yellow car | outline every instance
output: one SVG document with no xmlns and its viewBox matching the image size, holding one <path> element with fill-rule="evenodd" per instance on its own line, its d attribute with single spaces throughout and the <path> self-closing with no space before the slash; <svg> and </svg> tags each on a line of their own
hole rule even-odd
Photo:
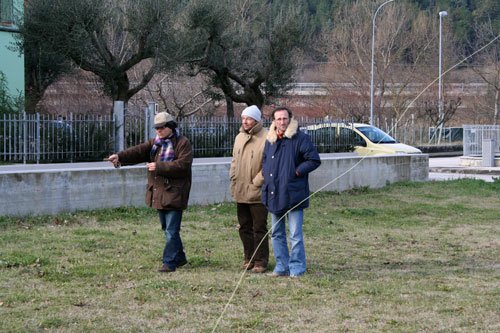
<svg viewBox="0 0 500 333">
<path fill-rule="evenodd" d="M 312 136 L 315 143 L 319 142 L 318 137 L 319 135 L 323 136 L 326 132 L 334 132 L 333 136 L 337 142 L 349 142 L 352 146 L 357 154 L 363 156 L 394 154 L 421 154 L 422 152 L 416 148 L 399 142 L 380 129 L 371 125 L 359 123 L 324 123 L 322 124 L 312 125 L 304 127 L 305 132 Z"/>
</svg>

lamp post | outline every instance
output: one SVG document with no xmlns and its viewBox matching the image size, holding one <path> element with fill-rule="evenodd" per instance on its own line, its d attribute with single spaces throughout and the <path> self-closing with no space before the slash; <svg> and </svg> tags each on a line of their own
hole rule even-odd
<svg viewBox="0 0 500 333">
<path fill-rule="evenodd" d="M 441 120 L 442 122 L 443 112 L 442 88 L 442 21 L 443 17 L 447 16 L 449 14 L 445 11 L 440 11 L 439 14 L 439 67 L 438 88 L 438 115 L 440 123 L 439 126 L 442 127 Z"/>
<path fill-rule="evenodd" d="M 375 23 L 376 17 L 379 11 L 382 7 L 388 3 L 389 3 L 395 0 L 388 0 L 379 6 L 374 14 L 372 22 L 372 35 L 371 56 L 371 74 L 370 95 L 370 125 L 373 125 L 374 113 L 374 58 L 375 36 Z"/>
</svg>

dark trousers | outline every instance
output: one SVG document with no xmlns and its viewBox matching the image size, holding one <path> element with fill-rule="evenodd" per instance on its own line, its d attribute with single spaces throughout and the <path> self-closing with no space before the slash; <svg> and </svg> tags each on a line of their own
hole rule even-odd
<svg viewBox="0 0 500 333">
<path fill-rule="evenodd" d="M 267 267 L 269 256 L 269 242 L 267 224 L 267 209 L 263 204 L 259 203 L 253 204 L 237 203 L 237 215 L 239 223 L 239 234 L 243 244 L 245 261 L 250 261 L 250 260 L 256 251 L 255 255 L 252 261 L 257 265 Z"/>
</svg>

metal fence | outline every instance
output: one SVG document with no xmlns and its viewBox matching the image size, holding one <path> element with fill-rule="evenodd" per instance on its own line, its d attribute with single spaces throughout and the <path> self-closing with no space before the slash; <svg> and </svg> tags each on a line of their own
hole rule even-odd
<svg viewBox="0 0 500 333">
<path fill-rule="evenodd" d="M 239 119 L 222 117 L 193 117 L 184 119 L 179 122 L 179 129 L 190 141 L 192 145 L 195 157 L 212 157 L 231 156 L 234 139 L 239 132 L 241 122 Z"/>
<path fill-rule="evenodd" d="M 149 131 L 146 127 L 147 125 L 146 119 L 147 115 L 147 109 L 143 115 L 138 115 L 126 114 L 124 121 L 124 134 L 125 136 L 124 141 L 125 147 L 130 147 L 140 143 L 144 142 L 148 139 L 148 135 Z"/>
<path fill-rule="evenodd" d="M 70 115 L 67 119 L 51 115 L 31 114 L 3 114 L 0 119 L 0 151 L 1 161 L 8 162 L 54 162 L 67 161 L 71 162 L 80 161 L 93 161 L 104 158 L 113 145 L 113 135 L 114 123 L 112 117 L 102 116 L 86 116 Z"/>
<path fill-rule="evenodd" d="M 75 162 L 82 161 L 99 161 L 113 153 L 115 148 L 115 119 L 109 116 L 70 115 L 66 118 L 48 115 L 31 114 L 0 115 L 0 162 L 25 163 Z M 192 144 L 195 157 L 210 157 L 231 156 L 234 139 L 238 133 L 242 121 L 238 118 L 214 117 L 191 117 L 179 120 L 179 128 L 183 135 L 187 136 Z M 427 145 L 432 132 L 428 127 L 407 126 L 396 126 L 388 122 L 387 124 L 378 124 L 380 128 L 402 142 L 415 146 Z M 352 151 L 353 137 L 335 135 L 335 131 L 312 131 L 308 133 L 321 153 Z M 144 142 L 152 132 L 146 123 L 147 109 L 142 116 L 125 115 L 125 148 Z M 298 118 L 301 127 L 325 123 L 325 119 Z M 445 136 L 450 132 L 445 129 L 441 143 L 458 143 L 451 139 L 452 135 Z M 263 125 L 268 128 L 270 120 L 263 120 Z M 345 122 L 340 120 L 332 122 Z"/>
<path fill-rule="evenodd" d="M 403 123 L 399 122 L 394 119 L 384 119 L 386 120 L 376 122 L 376 126 L 400 142 L 410 145 L 415 146 L 444 145 L 461 145 L 463 141 L 463 129 L 460 127 L 444 127 L 441 129 L 435 127 L 429 126 L 418 125 L 411 122 L 407 122 Z"/>
<path fill-rule="evenodd" d="M 216 117 L 194 117 L 181 120 L 179 126 L 183 135 L 187 136 L 192 144 L 195 157 L 208 157 L 231 156 L 235 137 L 239 132 L 241 125 L 241 119 L 236 118 Z M 309 132 L 313 141 L 316 145 L 320 153 L 324 153 L 346 151 L 352 150 L 354 137 L 349 138 L 345 137 L 341 138 L 332 134 L 333 132 L 317 131 L 315 132 Z M 320 123 L 324 123 L 324 119 L 298 118 L 301 128 Z M 267 119 L 263 121 L 263 127 L 269 127 L 271 121 Z"/>
<path fill-rule="evenodd" d="M 484 140 L 489 139 L 494 139 L 496 143 L 496 146 L 494 151 L 495 155 L 500 155 L 500 125 L 463 125 L 464 136 L 463 147 L 464 147 L 463 154 L 465 156 L 482 156 L 482 145 Z"/>
</svg>

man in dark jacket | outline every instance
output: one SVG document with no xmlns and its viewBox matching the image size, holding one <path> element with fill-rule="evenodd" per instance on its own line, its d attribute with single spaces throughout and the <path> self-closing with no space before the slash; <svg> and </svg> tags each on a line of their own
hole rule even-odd
<svg viewBox="0 0 500 333">
<path fill-rule="evenodd" d="M 134 164 L 146 162 L 148 173 L 148 182 L 146 194 L 146 204 L 158 211 L 162 229 L 165 235 L 166 243 L 163 252 L 163 264 L 159 272 L 174 272 L 176 268 L 185 265 L 187 261 L 180 235 L 181 222 L 183 210 L 187 208 L 192 178 L 191 170 L 193 158 L 191 144 L 185 136 L 180 135 L 174 118 L 165 111 L 155 115 L 154 124 L 157 136 L 153 139 L 110 156 L 108 160 L 116 166 L 120 164 Z"/>
<path fill-rule="evenodd" d="M 272 217 L 272 241 L 276 263 L 272 276 L 286 276 L 297 277 L 303 275 L 306 270 L 306 258 L 302 232 L 303 216 L 303 209 L 309 207 L 309 191 L 308 174 L 317 168 L 321 164 L 319 155 L 309 136 L 299 130 L 297 121 L 293 119 L 291 110 L 282 106 L 274 110 L 272 114 L 273 120 L 268 133 L 263 155 L 263 169 L 264 183 L 262 189 L 262 200 Z M 291 249 L 290 254 L 288 249 L 285 222 L 286 217 L 289 225 Z"/>
</svg>

